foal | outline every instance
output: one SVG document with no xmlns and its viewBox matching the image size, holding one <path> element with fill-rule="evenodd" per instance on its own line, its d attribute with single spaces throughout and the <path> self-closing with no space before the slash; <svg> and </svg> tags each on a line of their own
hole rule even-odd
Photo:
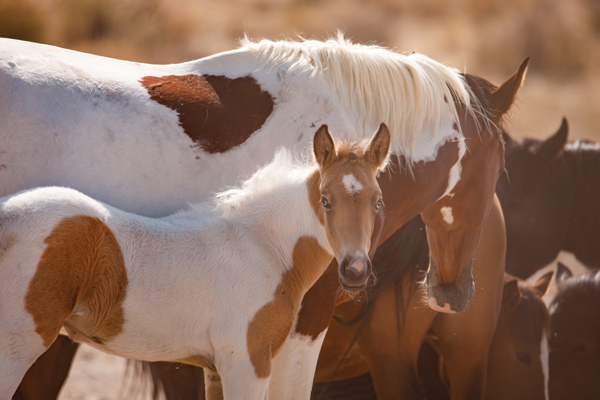
<svg viewBox="0 0 600 400">
<path fill-rule="evenodd" d="M 204 367 L 207 372 L 207 391 L 210 396 L 234 399 L 264 399 L 271 374 L 271 363 L 289 334 L 304 295 L 334 257 L 358 277 L 370 270 L 369 247 L 376 214 L 382 203 L 376 173 L 386 162 L 390 141 L 389 129 L 382 124 L 370 143 L 351 142 L 336 146 L 325 125 L 315 133 L 313 144 L 315 166 L 293 166 L 287 153 L 279 153 L 273 162 L 256 173 L 240 187 L 219 194 L 213 203 L 200 205 L 159 220 L 131 214 L 96 201 L 72 189 L 49 187 L 22 192 L 0 200 L 0 399 L 10 399 L 28 367 L 52 344 L 63 326 L 71 338 L 110 353 L 136 359 L 177 361 Z"/>
</svg>

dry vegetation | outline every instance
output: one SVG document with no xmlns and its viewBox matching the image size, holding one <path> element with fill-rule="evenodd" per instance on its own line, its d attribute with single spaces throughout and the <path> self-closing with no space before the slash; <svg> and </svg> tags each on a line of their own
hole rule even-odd
<svg viewBox="0 0 600 400">
<path fill-rule="evenodd" d="M 531 56 L 529 75 L 514 114 L 511 129 L 514 135 L 547 136 L 557 127 L 563 114 L 570 119 L 572 136 L 600 140 L 596 127 L 600 125 L 600 78 L 596 76 L 600 65 L 600 1 L 594 0 L 420 0 L 235 0 L 0 0 L 0 35 L 51 44 L 107 56 L 144 62 L 163 63 L 186 61 L 237 47 L 237 40 L 246 32 L 252 37 L 276 39 L 297 36 L 324 38 L 341 29 L 360 43 L 377 42 L 401 51 L 418 51 L 498 83 L 514 71 L 525 57 Z"/>
</svg>

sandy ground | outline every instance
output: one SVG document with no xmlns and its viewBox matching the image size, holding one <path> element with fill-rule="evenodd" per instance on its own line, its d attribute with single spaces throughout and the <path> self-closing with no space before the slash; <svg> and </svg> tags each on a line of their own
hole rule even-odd
<svg viewBox="0 0 600 400">
<path fill-rule="evenodd" d="M 81 345 L 78 350 L 68 378 L 59 396 L 59 400 L 114 400 L 128 398 L 124 393 L 122 386 L 125 369 L 126 359 L 106 354 L 85 345 Z M 151 396 L 148 394 L 137 397 L 137 400 L 150 400 Z"/>
</svg>

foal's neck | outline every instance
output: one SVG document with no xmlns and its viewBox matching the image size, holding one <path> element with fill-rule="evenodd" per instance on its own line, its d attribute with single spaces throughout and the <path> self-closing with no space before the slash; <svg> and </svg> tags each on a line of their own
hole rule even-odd
<svg viewBox="0 0 600 400">
<path fill-rule="evenodd" d="M 593 267 L 600 267 L 600 248 L 597 243 L 600 236 L 600 186 L 597 181 L 600 174 L 600 144 L 577 143 L 573 146 L 569 146 L 565 151 L 564 156 L 569 168 L 572 181 L 573 195 L 569 233 L 566 240 L 565 249 L 571 252 L 586 265 Z"/>
</svg>

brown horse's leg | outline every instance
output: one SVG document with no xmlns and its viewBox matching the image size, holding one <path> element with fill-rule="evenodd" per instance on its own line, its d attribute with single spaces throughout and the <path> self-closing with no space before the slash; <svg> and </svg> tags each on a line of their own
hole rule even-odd
<svg viewBox="0 0 600 400">
<path fill-rule="evenodd" d="M 376 298 L 358 340 L 358 343 L 370 369 L 374 386 L 379 400 L 395 399 L 422 399 L 422 392 L 417 373 L 417 361 L 419 350 L 426 334 L 430 327 L 436 313 L 424 304 L 424 294 L 419 288 L 415 294 L 409 297 L 411 282 L 402 282 L 402 292 L 392 285 Z"/>
<path fill-rule="evenodd" d="M 205 400 L 204 373 L 202 368 L 186 364 L 166 362 L 153 362 L 152 366 L 161 382 L 167 400 Z"/>
<path fill-rule="evenodd" d="M 482 236 L 474 256 L 473 271 L 475 287 L 475 294 L 465 311 L 455 315 L 441 314 L 434 321 L 432 330 L 437 338 L 436 346 L 443 359 L 445 373 L 449 381 L 450 387 L 451 399 L 482 399 L 485 392 L 485 384 L 488 353 L 500 310 L 504 283 L 504 261 L 506 245 L 504 222 L 499 204 L 496 199 L 485 223 Z"/>
<path fill-rule="evenodd" d="M 78 347 L 78 343 L 72 343 L 68 337 L 59 335 L 46 352 L 42 354 L 28 370 L 13 397 L 13 400 L 52 400 L 56 399 L 68 375 L 70 367 L 76 351 Z"/>
</svg>

